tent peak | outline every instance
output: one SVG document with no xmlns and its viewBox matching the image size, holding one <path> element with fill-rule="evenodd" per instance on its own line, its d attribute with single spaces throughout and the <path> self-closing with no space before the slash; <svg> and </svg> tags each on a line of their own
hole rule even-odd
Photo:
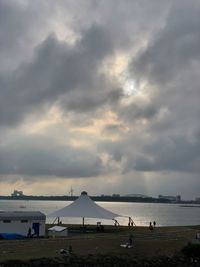
<svg viewBox="0 0 200 267">
<path fill-rule="evenodd" d="M 81 194 L 82 195 L 88 195 L 86 191 L 82 191 Z"/>
</svg>

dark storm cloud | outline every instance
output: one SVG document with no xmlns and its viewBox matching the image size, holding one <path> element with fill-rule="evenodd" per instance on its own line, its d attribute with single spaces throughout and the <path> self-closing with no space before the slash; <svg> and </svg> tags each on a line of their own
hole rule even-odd
<svg viewBox="0 0 200 267">
<path fill-rule="evenodd" d="M 74 177 L 91 177 L 98 176 L 104 169 L 100 158 L 92 153 L 84 149 L 78 148 L 74 148 L 68 145 L 62 145 L 52 140 L 48 140 L 43 137 L 30 137 L 22 136 L 24 137 L 17 138 L 6 144 L 1 144 L 0 149 L 0 175 L 15 175 L 34 176 L 32 177 L 41 176 L 53 176 L 69 178 Z"/>
<path fill-rule="evenodd" d="M 103 133 L 117 134 L 124 133 L 122 132 L 126 130 L 123 124 L 107 124 L 104 128 Z"/>
<path fill-rule="evenodd" d="M 131 170 L 144 171 L 153 171 L 157 172 L 164 171 L 199 173 L 199 139 L 196 138 L 196 132 L 199 127 L 199 119 L 200 110 L 198 102 L 200 95 L 199 87 L 200 81 L 198 71 L 200 64 L 200 32 L 199 28 L 200 20 L 200 5 L 198 1 L 175 1 L 172 5 L 170 11 L 162 29 L 157 33 L 152 36 L 145 49 L 139 52 L 130 65 L 131 76 L 141 81 L 145 80 L 150 86 L 154 88 L 149 95 L 147 106 L 144 102 L 132 103 L 120 111 L 119 116 L 123 118 L 124 114 L 127 123 L 132 121 L 133 125 L 133 135 L 127 136 L 125 141 L 111 145 L 109 152 L 115 158 L 123 159 L 126 163 L 124 166 L 125 173 Z M 137 119 L 147 119 L 145 126 Z M 139 132 L 134 131 L 134 127 L 140 128 Z M 132 152 L 130 148 L 131 140 L 135 140 L 132 144 Z"/>
<path fill-rule="evenodd" d="M 173 83 L 176 78 L 180 78 L 180 75 L 184 69 L 188 69 L 192 63 L 199 62 L 200 58 L 200 32 L 199 28 L 200 20 L 200 4 L 197 0 L 187 1 L 180 1 L 178 0 L 173 3 L 164 27 L 159 33 L 153 36 L 146 49 L 138 57 L 133 63 L 133 69 L 140 77 L 140 79 L 145 79 L 147 78 L 151 81 L 155 81 L 162 85 L 162 83 Z"/>
<path fill-rule="evenodd" d="M 124 139 L 119 141 L 113 141 L 101 142 L 98 147 L 98 149 L 100 152 L 104 152 L 108 154 L 110 156 L 111 160 L 116 161 L 119 165 L 121 161 L 122 163 L 123 158 L 127 157 L 128 155 L 128 146 Z"/>
<path fill-rule="evenodd" d="M 108 82 L 104 82 L 101 78 L 101 82 L 100 89 L 97 80 L 97 85 L 94 85 L 95 89 L 91 90 L 86 89 L 78 91 L 79 90 L 75 90 L 71 92 L 67 96 L 62 98 L 60 103 L 63 108 L 69 110 L 76 112 L 85 112 L 85 113 L 89 112 L 94 111 L 100 107 L 107 104 L 111 106 L 117 104 L 118 102 L 121 98 L 123 94 L 122 95 L 122 91 L 120 88 L 116 88 L 112 90 L 112 85 Z M 100 90 L 94 90 L 98 88 Z M 103 87 L 104 89 L 101 88 Z M 110 91 L 108 90 L 111 89 Z"/>
<path fill-rule="evenodd" d="M 149 28 L 153 32 L 153 28 L 166 12 L 160 12 L 154 21 L 149 18 L 160 9 L 161 0 L 152 5 L 145 3 L 147 8 L 143 9 L 135 2 L 127 1 L 125 5 L 119 2 L 117 6 L 113 0 L 107 3 L 93 3 L 93 1 L 78 5 L 71 1 L 64 2 L 60 1 L 47 3 L 38 1 L 15 2 L 7 1 L 1 1 L 1 15 L 0 33 L 1 39 L 0 46 L 2 73 L 0 73 L 0 124 L 11 125 L 20 123 L 26 115 L 44 107 L 58 104 L 65 110 L 90 111 L 105 104 L 113 104 L 121 98 L 120 86 L 107 75 L 100 73 L 101 64 L 107 56 L 111 56 L 118 52 L 133 48 L 142 37 L 141 28 L 147 35 Z M 65 41 L 60 41 L 56 36 L 60 29 L 70 30 L 79 36 L 80 40 L 73 45 L 69 45 L 67 35 Z M 49 31 L 55 33 L 55 35 L 49 35 Z"/>
<path fill-rule="evenodd" d="M 178 136 L 176 137 L 169 137 L 159 138 L 159 140 L 155 140 L 150 144 L 146 144 L 140 151 L 141 155 L 135 155 L 131 160 L 131 155 L 127 160 L 127 164 L 126 168 L 134 169 L 140 171 L 174 171 L 179 172 L 200 173 L 200 140 L 188 140 L 183 136 Z"/>
<path fill-rule="evenodd" d="M 38 12 L 38 1 L 32 1 L 28 3 L 28 1 L 19 1 L 1 0 L 0 3 L 0 55 L 1 59 L 0 64 L 0 71 L 4 72 L 11 71 L 15 69 L 23 62 L 32 56 L 32 51 L 34 46 L 38 43 L 41 38 L 44 39 L 45 34 L 45 30 L 47 27 L 47 21 L 46 16 L 48 13 L 48 11 L 44 9 L 46 3 L 40 3 L 40 8 L 41 12 Z"/>
<path fill-rule="evenodd" d="M 107 54 L 112 52 L 114 48 L 109 37 L 102 27 L 94 26 L 84 33 L 82 40 L 77 45 L 72 47 L 63 42 L 59 42 L 55 36 L 50 36 L 41 44 L 36 49 L 34 60 L 28 63 L 24 64 L 10 75 L 0 76 L 1 93 L 0 108 L 0 123 L 9 125 L 16 122 L 37 107 L 44 105 L 52 104 L 58 101 L 64 109 L 80 110 L 93 109 L 108 102 L 117 100 L 120 96 L 120 90 L 113 88 L 111 84 L 104 75 L 98 74 L 98 69 L 102 61 Z"/>
<path fill-rule="evenodd" d="M 9 64 L 9 57 L 14 56 L 16 57 L 16 50 L 13 49 L 18 46 L 19 49 L 20 36 L 20 32 L 26 29 L 27 25 L 24 25 L 22 17 L 22 10 L 21 10 L 19 5 L 15 4 L 11 4 L 11 2 L 7 1 L 0 1 L 0 51 L 1 61 L 0 65 L 2 69 L 4 64 L 5 67 L 8 67 Z M 10 51 L 11 55 L 8 54 L 8 51 Z M 13 60 L 11 59 L 10 59 L 11 62 Z M 15 40 L 15 42 L 12 41 Z M 15 25 L 14 27 L 12 26 Z"/>
<path fill-rule="evenodd" d="M 130 104 L 126 106 L 122 106 L 119 112 L 122 119 L 126 121 L 134 121 L 144 119 L 149 120 L 151 119 L 158 114 L 160 109 L 159 108 L 158 106 L 153 106 L 151 102 L 149 103 L 142 99 L 136 99 L 136 101 L 134 101 Z"/>
<path fill-rule="evenodd" d="M 55 175 L 65 177 L 84 177 L 97 176 L 106 170 L 99 156 L 108 155 L 103 159 L 116 168 L 116 175 L 125 175 L 130 178 L 136 171 L 142 177 L 149 172 L 159 175 L 164 171 L 176 173 L 176 182 L 181 179 L 181 173 L 197 176 L 199 172 L 199 121 L 200 111 L 199 104 L 200 92 L 199 88 L 200 80 L 199 72 L 200 64 L 200 1 L 190 0 L 164 1 L 160 0 L 150 1 L 146 0 L 136 1 L 90 1 L 84 2 L 64 1 L 43 1 L 0 1 L 0 130 L 15 130 L 17 134 L 25 119 L 33 115 L 47 113 L 51 108 L 56 106 L 66 120 L 68 129 L 97 125 L 102 134 L 87 133 L 86 144 L 90 137 L 94 152 L 98 148 L 97 154 L 86 149 L 73 148 L 69 145 L 62 146 L 54 140 L 44 142 L 36 138 L 30 138 L 23 141 L 16 138 L 9 139 L 9 134 L 1 138 L 0 163 L 0 173 L 7 175 L 51 176 Z M 135 92 L 127 97 L 120 87 L 124 86 L 119 82 L 125 72 L 137 87 Z M 105 120 L 105 126 L 95 124 L 98 120 L 102 121 L 109 112 L 113 114 L 112 122 Z M 74 139 L 85 141 L 82 133 L 77 131 Z M 113 59 L 119 56 L 122 66 Z M 140 91 L 140 86 L 144 84 L 146 91 Z M 117 135 L 117 139 L 110 139 L 112 133 Z M 121 67 L 130 61 L 128 69 Z M 55 129 L 57 135 L 55 139 L 59 139 L 59 129 Z M 115 69 L 120 77 L 112 76 Z M 161 181 L 160 188 L 167 185 Z M 70 33 L 75 39 L 71 40 Z"/>
<path fill-rule="evenodd" d="M 133 139 L 134 133 L 132 134 L 126 134 L 126 139 L 102 144 L 99 146 L 99 150 L 106 152 L 110 155 L 112 160 L 122 164 L 124 173 L 128 173 L 132 171 L 147 172 L 158 172 L 162 171 L 177 172 L 184 172 L 194 174 L 200 172 L 200 140 L 197 135 L 195 139 L 191 140 L 186 137 L 182 135 L 173 136 L 169 136 L 149 135 L 147 139 L 143 136 L 140 137 L 136 135 Z"/>
</svg>

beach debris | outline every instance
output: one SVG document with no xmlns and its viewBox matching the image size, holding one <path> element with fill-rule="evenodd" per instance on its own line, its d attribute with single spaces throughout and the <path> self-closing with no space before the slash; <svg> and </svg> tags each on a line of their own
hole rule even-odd
<svg viewBox="0 0 200 267">
<path fill-rule="evenodd" d="M 70 252 L 68 250 L 64 249 L 60 249 L 59 252 L 59 254 L 63 256 L 68 256 L 66 257 L 70 256 Z"/>
</svg>

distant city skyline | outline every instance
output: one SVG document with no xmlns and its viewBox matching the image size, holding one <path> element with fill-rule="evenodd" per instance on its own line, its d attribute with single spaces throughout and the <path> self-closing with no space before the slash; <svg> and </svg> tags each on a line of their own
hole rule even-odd
<svg viewBox="0 0 200 267">
<path fill-rule="evenodd" d="M 64 195 L 73 187 L 75 195 L 85 190 L 92 195 L 119 193 L 122 195 L 136 193 L 153 196 L 164 195 L 181 195 L 183 199 L 193 199 L 200 196 L 200 101 L 200 36 L 199 32 L 200 18 L 200 2 L 196 0 L 160 0 L 88 1 L 72 0 L 61 1 L 1 0 L 0 5 L 0 181 L 0 195 L 10 195 L 14 189 L 21 190 L 30 195 Z"/>
<path fill-rule="evenodd" d="M 98 193 L 100 194 L 93 194 L 89 192 L 88 191 L 88 195 L 93 196 L 108 197 L 106 196 L 117 197 L 134 197 L 149 198 L 147 197 L 154 198 L 162 199 L 177 200 L 179 201 L 184 200 L 190 200 L 195 201 L 200 198 L 197 196 L 193 196 L 193 198 L 189 199 L 182 199 L 182 197 L 179 193 L 179 195 L 169 195 L 158 194 L 157 196 L 155 195 L 145 195 L 141 193 L 134 193 L 122 194 L 114 192 L 113 192 L 110 194 Z M 37 194 L 37 192 L 34 194 L 31 195 L 36 196 L 78 196 L 83 192 L 78 192 L 74 194 L 74 190 L 71 186 L 69 193 L 67 190 L 66 194 L 59 194 L 59 192 L 54 192 L 54 194 Z M 29 194 L 27 194 L 21 190 L 18 190 L 14 189 L 11 193 L 7 195 L 3 194 L 2 196 L 9 196 L 16 197 L 29 196 Z"/>
</svg>

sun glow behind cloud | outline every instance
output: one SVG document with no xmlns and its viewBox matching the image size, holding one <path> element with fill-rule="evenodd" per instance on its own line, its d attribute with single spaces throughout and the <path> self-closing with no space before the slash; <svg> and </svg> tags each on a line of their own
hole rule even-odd
<svg viewBox="0 0 200 267">
<path fill-rule="evenodd" d="M 136 84 L 134 80 L 126 80 L 123 87 L 124 92 L 125 96 L 130 96 L 137 95 L 137 94 L 139 90 L 140 89 L 136 87 Z"/>
<path fill-rule="evenodd" d="M 200 6 L 195 0 L 157 1 L 121 1 L 116 4 L 114 0 L 104 1 L 51 1 L 51 6 L 44 1 L 17 0 L 15 1 L 0 1 L 1 18 L 0 31 L 1 42 L 0 47 L 0 162 L 1 190 L 5 187 L 8 193 L 10 183 L 17 187 L 22 187 L 30 192 L 39 189 L 52 193 L 53 186 L 52 177 L 61 183 L 78 188 L 87 186 L 105 193 L 113 191 L 124 193 L 128 190 L 137 191 L 129 193 L 144 193 L 149 183 L 148 194 L 154 193 L 158 190 L 173 192 L 171 185 L 174 178 L 176 191 L 182 184 L 181 177 L 188 177 L 192 184 L 190 194 L 197 192 L 199 168 L 199 64 L 199 42 Z M 55 185 L 56 190 L 64 192 L 62 186 Z M 92 178 L 95 186 L 89 186 Z M 109 181 L 109 189 L 105 181 Z M 184 193 L 188 190 L 181 188 Z M 30 184 L 34 184 L 32 191 Z"/>
</svg>

